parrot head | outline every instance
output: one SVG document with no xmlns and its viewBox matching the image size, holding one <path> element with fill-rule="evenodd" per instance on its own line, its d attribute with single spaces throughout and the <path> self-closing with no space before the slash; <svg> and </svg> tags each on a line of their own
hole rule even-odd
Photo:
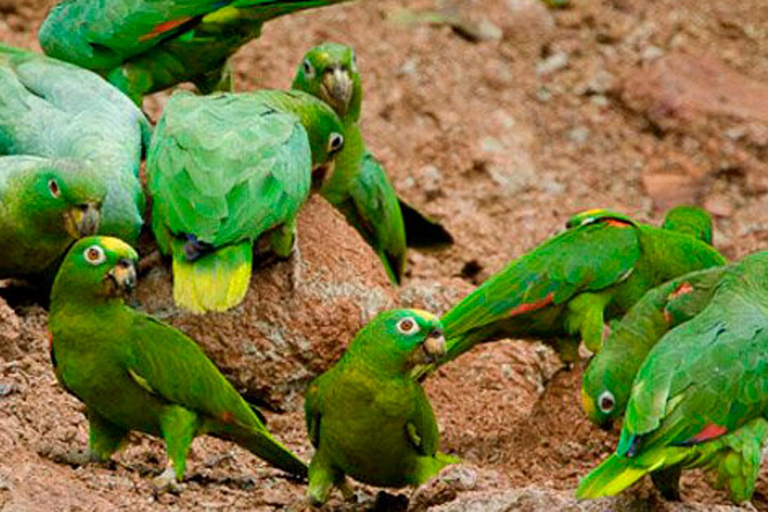
<svg viewBox="0 0 768 512">
<path fill-rule="evenodd" d="M 587 369 L 584 374 L 581 395 L 583 409 L 591 421 L 605 430 L 609 430 L 613 427 L 615 420 L 622 416 L 628 403 L 631 392 L 631 386 L 637 366 L 636 362 L 627 361 L 626 357 L 615 357 L 613 353 L 609 352 L 604 349 L 593 357 Z"/>
<path fill-rule="evenodd" d="M 306 53 L 298 70 L 292 86 L 294 89 L 301 90 L 321 99 L 332 107 L 341 118 L 355 121 L 359 119 L 362 97 L 362 89 L 353 49 L 346 45 L 334 43 L 326 43 L 311 49 Z"/>
<path fill-rule="evenodd" d="M 28 215 L 28 224 L 43 236 L 70 238 L 74 240 L 86 236 L 95 234 L 99 226 L 101 205 L 106 193 L 106 186 L 90 165 L 70 160 L 41 160 L 42 164 L 35 165 L 34 172 L 27 174 L 28 179 L 24 201 Z"/>
<path fill-rule="evenodd" d="M 570 229 L 602 221 L 614 220 L 622 223 L 635 225 L 635 223 L 630 217 L 624 214 L 607 209 L 597 208 L 580 212 L 570 217 L 566 223 L 566 229 Z"/>
<path fill-rule="evenodd" d="M 117 238 L 101 236 L 83 237 L 71 247 L 60 267 L 52 288 L 52 300 L 56 295 L 64 294 L 68 297 L 79 297 L 93 303 L 105 299 L 123 298 L 135 288 L 137 280 L 136 265 L 138 258 L 137 252 L 128 244 Z"/>
<path fill-rule="evenodd" d="M 383 372 L 396 375 L 409 374 L 414 367 L 435 362 L 445 354 L 445 341 L 441 322 L 438 317 L 422 310 L 401 309 L 387 311 L 380 313 L 360 331 L 350 347 L 350 353 L 356 354 L 370 362 Z"/>
<path fill-rule="evenodd" d="M 688 234 L 712 246 L 713 236 L 713 223 L 711 215 L 705 210 L 701 208 L 693 206 L 678 206 L 667 211 L 662 227 L 665 229 Z"/>
</svg>

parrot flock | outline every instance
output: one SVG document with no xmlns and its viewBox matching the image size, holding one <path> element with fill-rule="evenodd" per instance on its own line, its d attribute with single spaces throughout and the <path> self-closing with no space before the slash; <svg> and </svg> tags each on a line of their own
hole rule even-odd
<svg viewBox="0 0 768 512">
<path fill-rule="evenodd" d="M 393 285 L 404 281 L 407 248 L 445 249 L 454 239 L 444 227 L 400 198 L 383 165 L 368 151 L 360 124 L 363 88 L 353 47 L 329 42 L 306 51 L 288 90 L 235 91 L 229 59 L 241 46 L 260 36 L 263 25 L 276 17 L 348 0 L 65 0 L 53 7 L 38 32 L 43 54 L 0 45 L 0 257 L 0 277 L 22 280 L 49 293 L 50 360 L 59 385 L 82 402 L 90 430 L 88 460 L 107 461 L 137 430 L 164 440 L 168 467 L 153 480 L 158 489 L 174 488 L 183 479 L 192 439 L 205 434 L 238 444 L 273 466 L 307 482 L 307 503 L 322 507 L 335 487 L 349 498 L 347 477 L 375 487 L 418 487 L 460 458 L 440 451 L 439 426 L 421 381 L 475 346 L 507 338 L 545 341 L 571 370 L 580 360 L 580 343 L 592 354 L 583 376 L 581 400 L 585 414 L 595 425 L 608 430 L 621 420 L 621 436 L 614 453 L 582 479 L 575 494 L 580 500 L 618 494 L 647 474 L 665 499 L 679 500 L 681 470 L 703 467 L 737 504 L 752 499 L 768 431 L 768 251 L 730 262 L 714 248 L 710 214 L 691 205 L 672 208 L 658 228 L 609 209 L 586 210 L 569 218 L 563 231 L 511 262 L 439 317 L 425 311 L 402 309 L 381 312 L 359 331 L 335 365 L 309 383 L 305 395 L 306 432 L 315 453 L 308 465 L 268 432 L 263 415 L 243 398 L 193 340 L 180 331 L 131 307 L 130 295 L 138 283 L 139 237 L 144 231 L 171 268 L 175 305 L 197 314 L 235 309 L 245 298 L 257 262 L 274 256 L 301 265 L 296 220 L 309 195 L 318 193 L 337 209 L 375 252 Z M 141 111 L 143 97 L 187 81 L 198 91 L 174 91 L 154 126 Z"/>
</svg>

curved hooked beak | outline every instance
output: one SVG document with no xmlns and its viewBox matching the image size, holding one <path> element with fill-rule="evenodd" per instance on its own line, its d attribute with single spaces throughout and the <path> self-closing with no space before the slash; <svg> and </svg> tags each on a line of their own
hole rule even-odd
<svg viewBox="0 0 768 512">
<path fill-rule="evenodd" d="M 312 169 L 312 186 L 313 190 L 318 190 L 325 185 L 333 174 L 335 167 L 335 160 L 331 158 L 331 160 Z"/>
<path fill-rule="evenodd" d="M 420 346 L 418 350 L 414 352 L 412 360 L 413 364 L 430 364 L 436 362 L 446 354 L 445 338 L 441 329 L 435 329 L 429 333 L 427 338 Z"/>
<path fill-rule="evenodd" d="M 117 263 L 107 274 L 110 282 L 114 288 L 115 292 L 127 295 L 133 291 L 137 283 L 137 274 L 134 261 L 124 258 L 120 258 Z"/>
<path fill-rule="evenodd" d="M 351 100 L 354 86 L 353 81 L 348 71 L 340 66 L 334 66 L 327 69 L 324 75 L 322 83 L 322 88 L 325 94 L 327 102 L 333 106 L 342 117 L 344 116 Z"/>
<path fill-rule="evenodd" d="M 77 239 L 96 234 L 100 221 L 100 205 L 91 202 L 83 205 L 77 205 L 70 208 L 64 213 L 64 225 L 65 229 L 73 238 Z"/>
</svg>

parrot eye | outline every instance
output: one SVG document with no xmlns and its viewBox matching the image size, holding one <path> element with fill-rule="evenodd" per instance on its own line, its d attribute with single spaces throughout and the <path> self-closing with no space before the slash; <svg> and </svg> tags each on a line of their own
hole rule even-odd
<svg viewBox="0 0 768 512">
<path fill-rule="evenodd" d="M 52 196 L 53 197 L 57 199 L 61 196 L 61 193 L 60 188 L 56 180 L 52 179 L 51 178 L 48 182 L 48 188 Z"/>
<path fill-rule="evenodd" d="M 93 245 L 84 250 L 84 256 L 87 262 L 95 266 L 103 263 L 106 259 L 103 249 L 97 245 Z"/>
<path fill-rule="evenodd" d="M 615 399 L 613 394 L 609 391 L 605 391 L 598 397 L 598 403 L 600 410 L 604 413 L 608 414 L 612 412 L 615 406 Z"/>
<path fill-rule="evenodd" d="M 415 334 L 421 330 L 417 322 L 411 317 L 407 317 L 398 321 L 397 326 L 398 331 L 403 334 L 410 335 Z"/>
<path fill-rule="evenodd" d="M 308 59 L 305 59 L 302 64 L 303 70 L 304 73 L 306 78 L 311 80 L 315 77 L 316 73 L 315 69 Z"/>
<path fill-rule="evenodd" d="M 328 150 L 331 154 L 335 153 L 342 149 L 344 142 L 344 137 L 340 134 L 335 132 L 331 134 L 329 139 Z"/>
</svg>

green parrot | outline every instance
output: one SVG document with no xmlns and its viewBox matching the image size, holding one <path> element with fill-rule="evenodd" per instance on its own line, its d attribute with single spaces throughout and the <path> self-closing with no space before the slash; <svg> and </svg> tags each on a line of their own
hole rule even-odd
<svg viewBox="0 0 768 512">
<path fill-rule="evenodd" d="M 727 265 L 689 273 L 656 287 L 645 294 L 620 321 L 614 321 L 611 325 L 611 331 L 600 352 L 593 356 L 584 375 L 581 393 L 584 410 L 592 421 L 605 429 L 610 429 L 616 419 L 623 414 L 630 396 L 633 379 L 649 352 L 668 331 L 694 317 L 709 304 L 720 278 L 727 270 Z"/>
<path fill-rule="evenodd" d="M 41 47 L 46 54 L 98 72 L 106 77 L 140 105 L 144 95 L 159 91 L 183 82 L 193 82 L 202 93 L 232 90 L 232 78 L 228 60 L 242 45 L 260 36 L 262 25 L 271 19 L 298 11 L 342 2 L 347 0 L 100 0 L 64 0 L 52 9 L 40 28 L 38 35 Z"/>
<path fill-rule="evenodd" d="M 768 252 L 760 252 L 728 267 L 721 277 L 711 301 L 697 316 L 670 331 L 653 347 L 635 377 L 625 415 L 620 440 L 615 453 L 589 474 L 578 486 L 577 498 L 591 498 L 618 494 L 648 473 L 665 497 L 679 499 L 679 477 L 682 469 L 701 467 L 715 473 L 717 487 L 726 486 L 734 503 L 741 503 L 750 499 L 753 493 L 768 429 L 765 413 L 768 400 Z"/>
<path fill-rule="evenodd" d="M 423 248 L 450 245 L 454 239 L 440 224 L 428 218 L 399 198 L 382 165 L 365 147 L 359 124 L 363 94 L 353 48 L 342 44 L 326 43 L 306 53 L 295 77 L 292 87 L 316 96 L 330 105 L 340 117 L 344 125 L 345 146 L 337 157 L 334 175 L 321 188 L 320 193 L 347 218 L 349 222 L 377 252 L 390 279 L 396 284 L 401 283 L 406 263 L 406 246 Z"/>
<path fill-rule="evenodd" d="M 583 213 L 580 221 L 532 251 L 512 261 L 505 269 L 491 277 L 442 317 L 447 341 L 447 353 L 440 364 L 454 359 L 479 343 L 505 338 L 533 338 L 553 341 L 563 361 L 572 362 L 577 361 L 580 338 L 589 350 L 596 353 L 601 349 L 605 321 L 622 316 L 650 289 L 673 278 L 695 270 L 723 265 L 726 259 L 709 245 L 685 234 L 638 223 L 626 216 L 600 210 Z"/>
<path fill-rule="evenodd" d="M 698 207 L 692 206 L 679 206 L 669 210 L 666 215 L 662 227 L 662 228 L 687 233 L 711 245 L 713 242 L 713 224 L 712 219 L 708 212 Z"/>
<path fill-rule="evenodd" d="M 100 207 L 106 194 L 106 187 L 95 168 L 82 161 L 11 155 L 0 157 L 0 263 L 0 278 L 17 277 L 25 278 L 41 276 L 51 270 L 74 241 L 84 236 L 95 234 L 100 222 Z"/>
<path fill-rule="evenodd" d="M 272 437 L 257 414 L 222 375 L 194 341 L 175 329 L 126 305 L 123 297 L 136 283 L 137 252 L 121 240 L 109 237 L 86 237 L 77 242 L 64 259 L 52 288 L 50 309 L 51 357 L 57 379 L 63 388 L 84 403 L 90 427 L 90 451 L 93 459 L 106 461 L 126 442 L 130 431 L 136 430 L 160 437 L 165 441 L 169 460 L 167 469 L 154 483 L 162 488 L 183 479 L 188 451 L 194 438 L 206 434 L 237 443 L 272 465 L 294 475 L 306 476 L 307 469 L 304 463 Z"/>
<path fill-rule="evenodd" d="M 412 368 L 431 362 L 444 353 L 444 340 L 439 318 L 419 310 L 391 310 L 378 315 L 358 333 L 338 363 L 311 383 L 306 395 L 305 410 L 308 435 L 316 450 L 309 467 L 309 501 L 314 505 L 324 504 L 334 485 L 346 493 L 345 474 L 369 485 L 395 488 L 420 485 L 435 475 L 445 466 L 457 462 L 456 458 L 438 452 L 439 436 L 435 416 L 425 393 L 417 381 L 410 376 Z"/>
<path fill-rule="evenodd" d="M 161 253 L 173 255 L 173 291 L 176 304 L 193 312 L 223 311 L 242 303 L 250 282 L 254 245 L 261 237 L 278 257 L 289 257 L 294 247 L 297 215 L 311 191 L 313 175 L 319 179 L 330 174 L 335 154 L 343 147 L 342 126 L 334 112 L 320 100 L 298 91 L 264 91 L 252 93 L 219 93 L 203 97 L 183 92 L 172 95 L 157 125 L 147 159 L 148 190 L 152 198 L 152 227 Z"/>
<path fill-rule="evenodd" d="M 31 155 L 50 158 L 65 158 L 87 161 L 98 170 L 94 179 L 106 182 L 107 194 L 104 199 L 99 233 L 119 237 L 132 243 L 137 241 L 142 227 L 145 201 L 139 180 L 139 171 L 143 150 L 151 137 L 149 123 L 139 109 L 117 89 L 92 72 L 39 54 L 0 44 L 0 155 Z"/>
</svg>

